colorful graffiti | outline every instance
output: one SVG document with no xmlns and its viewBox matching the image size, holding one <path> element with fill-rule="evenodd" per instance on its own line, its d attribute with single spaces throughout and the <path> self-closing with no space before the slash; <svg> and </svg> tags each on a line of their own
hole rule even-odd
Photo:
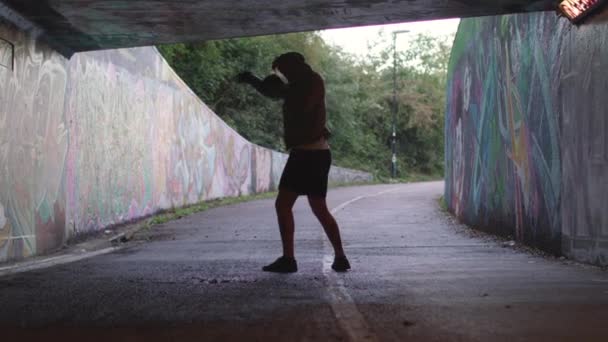
<svg viewBox="0 0 608 342">
<path fill-rule="evenodd" d="M 63 178 L 68 141 L 66 121 L 64 115 L 64 101 L 67 83 L 66 61 L 59 55 L 48 54 L 16 30 L 0 26 L 0 36 L 11 42 L 22 41 L 14 46 L 15 57 L 13 69 L 0 67 L 0 260 L 12 259 L 30 255 L 37 251 L 43 252 L 60 244 L 64 237 L 65 203 L 63 193 Z"/>
<path fill-rule="evenodd" d="M 559 126 L 560 114 L 556 93 L 560 83 L 560 62 L 564 27 L 555 15 L 533 14 L 479 18 L 462 20 L 454 45 L 449 70 L 448 99 L 446 122 L 446 197 L 450 210 L 466 223 L 501 234 L 514 236 L 518 240 L 539 246 L 558 254 L 561 248 L 560 197 L 561 168 Z"/>
<path fill-rule="evenodd" d="M 255 146 L 252 150 L 252 167 L 255 171 L 255 176 L 252 183 L 252 192 L 264 192 L 269 191 L 272 187 L 272 151 L 261 147 Z"/>
<path fill-rule="evenodd" d="M 607 98 L 600 93 L 608 87 L 605 71 L 608 67 L 608 32 L 604 23 L 608 9 L 578 28 L 550 13 L 543 13 L 463 20 L 456 38 L 450 64 L 446 124 L 446 197 L 450 210 L 466 223 L 495 232 L 511 235 L 521 240 L 557 254 L 563 254 L 585 262 L 608 266 L 608 122 L 605 112 Z"/>
<path fill-rule="evenodd" d="M 249 157 L 250 144 L 227 126 L 193 95 L 176 76 L 166 77 L 172 72 L 153 48 L 137 49 L 76 54 L 69 64 L 71 86 L 66 106 L 66 116 L 70 123 L 70 147 L 68 157 L 67 195 L 69 224 L 86 231 L 138 218 L 162 208 L 180 206 L 215 197 L 231 196 L 247 193 L 250 174 Z M 146 61 L 144 68 L 132 65 L 132 61 Z"/>
<path fill-rule="evenodd" d="M 0 22 L 0 36 L 15 45 L 15 69 L 0 68 L 0 201 L 0 261 L 13 260 L 47 252 L 62 245 L 70 237 L 141 218 L 162 209 L 181 206 L 219 197 L 235 196 L 276 189 L 286 158 L 284 154 L 251 144 L 214 114 L 178 77 L 154 48 L 138 48 L 77 54 L 69 61 L 51 49 L 30 39 L 16 29 Z M 329 177 L 335 182 L 370 180 L 370 174 L 336 168 Z"/>
</svg>

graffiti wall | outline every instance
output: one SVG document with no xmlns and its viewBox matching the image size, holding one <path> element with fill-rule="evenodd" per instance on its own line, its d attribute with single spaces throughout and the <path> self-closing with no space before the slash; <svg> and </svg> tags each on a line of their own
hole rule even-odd
<svg viewBox="0 0 608 342">
<path fill-rule="evenodd" d="M 69 125 L 70 141 L 66 165 L 66 190 L 68 227 L 76 227 L 76 232 L 94 230 L 150 214 L 159 209 L 188 204 L 212 198 L 250 193 L 259 189 L 250 187 L 252 175 L 261 170 L 264 162 L 270 160 L 266 153 L 250 144 L 227 126 L 214 114 L 176 77 L 153 48 L 142 48 L 77 54 L 70 61 L 68 68 L 70 88 L 67 95 L 65 115 Z M 252 157 L 260 157 L 259 167 L 252 170 Z"/>
<path fill-rule="evenodd" d="M 559 203 L 560 197 L 560 179 L 559 112 L 554 91 L 560 81 L 559 73 L 562 26 L 555 15 L 533 14 L 471 19 L 463 20 L 458 32 L 450 64 L 446 126 L 446 161 L 447 169 L 446 196 L 451 210 L 460 218 L 467 223 L 502 234 L 514 236 L 518 240 L 542 246 L 558 254 L 561 244 Z"/>
<path fill-rule="evenodd" d="M 608 266 L 608 118 L 607 113 L 608 99 L 604 93 L 608 86 L 608 27 L 606 23 L 607 11 L 588 24 L 572 28 L 564 38 L 564 48 L 561 71 L 561 82 L 557 95 L 561 112 L 561 144 L 562 174 L 561 187 L 562 191 L 561 214 L 564 253 L 579 260 Z"/>
<path fill-rule="evenodd" d="M 146 216 L 162 209 L 181 206 L 215 198 L 248 194 L 276 189 L 287 156 L 249 143 L 211 111 L 178 77 L 154 48 L 138 48 L 77 54 L 68 61 L 52 50 L 30 39 L 8 25 L 0 23 L 0 36 L 14 47 L 14 64 L 12 68 L 0 64 L 0 261 L 12 260 L 47 252 L 62 245 L 68 238 Z M 370 174 L 335 168 L 330 177 L 335 182 L 370 180 Z"/>
<path fill-rule="evenodd" d="M 14 60 L 5 62 L 0 68 L 0 260 L 18 258 L 47 251 L 64 241 L 65 211 L 66 207 L 64 175 L 68 148 L 68 127 L 64 110 L 64 102 L 68 85 L 67 61 L 58 54 L 42 49 L 19 32 L 0 25 L 0 37 L 11 43 L 1 45 L 6 49 L 14 47 Z M 3 56 L 12 54 L 4 49 Z"/>
<path fill-rule="evenodd" d="M 456 37 L 449 68 L 448 97 L 446 121 L 446 198 L 449 209 L 464 222 L 482 229 L 508 236 L 554 253 L 572 255 L 572 235 L 581 234 L 590 242 L 576 258 L 584 259 L 583 255 L 596 254 L 608 227 L 607 198 L 608 188 L 605 152 L 608 148 L 606 135 L 607 121 L 602 110 L 608 103 L 597 91 L 606 87 L 604 60 L 608 57 L 606 25 L 589 25 L 578 28 L 552 13 L 538 13 L 469 19 L 462 21 Z"/>
</svg>

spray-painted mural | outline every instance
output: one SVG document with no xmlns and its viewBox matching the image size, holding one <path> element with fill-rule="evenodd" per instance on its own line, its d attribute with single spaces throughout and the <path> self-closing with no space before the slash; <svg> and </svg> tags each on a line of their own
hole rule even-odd
<svg viewBox="0 0 608 342">
<path fill-rule="evenodd" d="M 608 266 L 608 138 L 607 98 L 602 93 L 608 86 L 608 28 L 605 23 L 608 16 L 606 12 L 578 28 L 552 13 L 527 14 L 462 20 L 456 39 L 450 63 L 446 123 L 446 197 L 450 210 L 465 222 L 483 229 L 509 235 L 557 254 L 563 254 L 584 261 Z"/>
<path fill-rule="evenodd" d="M 554 15 L 532 14 L 470 19 L 462 20 L 454 45 L 449 71 L 448 100 L 446 124 L 446 197 L 450 210 L 467 223 L 537 245 L 541 245 L 556 253 L 560 252 L 561 238 L 559 205 L 560 197 L 560 167 L 559 112 L 554 91 L 561 81 L 559 76 L 562 25 L 558 25 L 558 18 Z"/>
<path fill-rule="evenodd" d="M 171 71 L 154 49 L 143 48 L 117 51 L 98 52 L 75 55 L 69 63 L 70 87 L 66 103 L 66 118 L 69 122 L 70 142 L 67 164 L 67 203 L 69 224 L 83 230 L 91 230 L 148 215 L 160 208 L 182 205 L 216 197 L 231 196 L 257 191 L 250 188 L 252 171 L 250 163 L 252 150 L 258 150 L 227 126 L 201 102 Z"/>
<path fill-rule="evenodd" d="M 60 246 L 70 237 L 143 217 L 162 209 L 180 206 L 214 198 L 261 192 L 275 189 L 286 159 L 285 155 L 249 143 L 205 106 L 172 70 L 154 48 L 139 48 L 77 54 L 69 61 L 51 49 L 30 39 L 15 29 L 0 23 L 0 36 L 15 45 L 14 70 L 0 66 L 0 261 L 12 260 L 47 252 Z M 371 180 L 370 174 L 335 168 L 329 176 L 333 182 Z"/>
<path fill-rule="evenodd" d="M 64 101 L 68 78 L 65 59 L 58 55 L 44 51 L 20 33 L 0 26 L 0 36 L 11 42 L 22 42 L 15 45 L 15 57 L 13 69 L 0 66 L 0 260 L 23 257 L 39 251 L 43 252 L 58 245 L 64 240 L 65 202 L 63 177 L 68 146 L 67 126 L 64 113 Z"/>
</svg>

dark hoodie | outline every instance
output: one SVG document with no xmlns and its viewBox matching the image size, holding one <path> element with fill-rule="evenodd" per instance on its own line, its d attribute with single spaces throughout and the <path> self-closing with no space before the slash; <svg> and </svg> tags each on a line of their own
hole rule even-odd
<svg viewBox="0 0 608 342">
<path fill-rule="evenodd" d="M 273 68 L 277 68 L 289 79 L 289 84 L 284 85 L 276 75 L 267 76 L 263 81 L 256 78 L 249 82 L 262 94 L 269 97 L 284 100 L 283 109 L 284 140 L 287 149 L 316 142 L 322 138 L 328 139 L 330 134 L 326 126 L 325 88 L 323 79 L 318 73 L 314 72 L 310 66 L 304 62 L 304 58 L 296 53 L 289 53 L 278 57 L 273 64 Z"/>
</svg>

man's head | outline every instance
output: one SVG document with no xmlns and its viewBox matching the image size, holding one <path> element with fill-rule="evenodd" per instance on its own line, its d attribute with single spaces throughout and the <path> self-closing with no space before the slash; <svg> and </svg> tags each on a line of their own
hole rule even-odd
<svg viewBox="0 0 608 342">
<path fill-rule="evenodd" d="M 279 56 L 273 61 L 272 65 L 272 69 L 276 71 L 278 69 L 279 73 L 277 74 L 282 74 L 288 79 L 294 80 L 292 79 L 309 68 L 303 55 L 297 52 L 289 52 Z"/>
</svg>

